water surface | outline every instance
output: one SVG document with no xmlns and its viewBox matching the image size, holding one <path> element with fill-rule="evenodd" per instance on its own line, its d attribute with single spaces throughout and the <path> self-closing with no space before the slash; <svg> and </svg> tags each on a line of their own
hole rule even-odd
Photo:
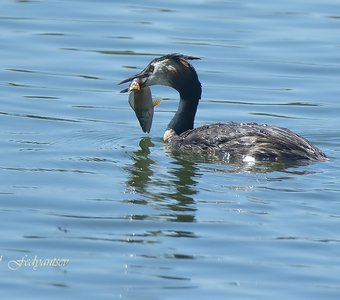
<svg viewBox="0 0 340 300">
<path fill-rule="evenodd" d="M 71 0 L 27 1 L 3 0 L 0 15 L 1 56 L 0 81 L 0 216 L 1 220 L 0 269 L 0 296 L 13 299 L 59 299 L 63 297 L 75 299 L 208 299 L 337 299 L 340 292 L 340 207 L 339 192 L 340 164 L 339 93 L 340 4 L 336 0 L 260 1 L 84 1 Z M 156 109 L 151 135 L 143 134 L 125 95 L 120 94 L 117 82 L 139 71 L 154 57 L 173 52 L 202 57 L 194 63 L 203 86 L 203 94 L 196 120 L 196 126 L 208 123 L 230 121 L 269 123 L 287 127 L 311 140 L 329 156 L 329 162 L 297 165 L 268 164 L 264 165 L 228 164 L 197 160 L 192 157 L 171 155 L 164 147 L 161 137 L 178 104 L 178 94 L 168 88 L 154 88 L 154 94 L 164 99 Z M 68 259 L 65 266 L 31 266 L 34 259 Z M 14 270 L 9 266 L 21 264 Z"/>
</svg>

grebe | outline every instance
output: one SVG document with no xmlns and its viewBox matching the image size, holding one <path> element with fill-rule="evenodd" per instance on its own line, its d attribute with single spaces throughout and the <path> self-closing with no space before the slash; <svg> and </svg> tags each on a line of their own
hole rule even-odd
<svg viewBox="0 0 340 300">
<path fill-rule="evenodd" d="M 180 96 L 179 106 L 168 126 L 163 138 L 165 142 L 171 150 L 202 152 L 233 159 L 268 160 L 272 161 L 287 160 L 302 160 L 321 161 L 326 160 L 325 154 L 304 138 L 285 128 L 266 124 L 248 123 L 219 123 L 194 128 L 194 120 L 201 94 L 201 84 L 194 68 L 188 61 L 200 58 L 173 53 L 152 60 L 143 71 L 119 83 L 120 84 L 128 82 L 138 78 L 141 88 L 153 85 L 160 85 L 169 86 L 177 90 Z"/>
</svg>

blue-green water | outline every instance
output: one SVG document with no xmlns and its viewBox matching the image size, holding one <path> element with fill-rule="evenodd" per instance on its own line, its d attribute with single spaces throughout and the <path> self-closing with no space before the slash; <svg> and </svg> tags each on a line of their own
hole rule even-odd
<svg viewBox="0 0 340 300">
<path fill-rule="evenodd" d="M 2 0 L 0 14 L 0 218 L 1 222 L 0 265 L 0 296 L 4 299 L 311 299 L 338 299 L 340 292 L 340 132 L 339 123 L 340 101 L 340 4 L 338 0 L 238 1 L 108 1 L 60 0 L 38 1 L 16 1 Z M 117 82 L 139 71 L 155 56 L 176 52 L 203 57 L 194 63 L 203 86 L 203 95 L 195 125 L 224 121 L 271 123 L 289 128 L 311 140 L 330 157 L 329 162 L 287 167 L 272 165 L 260 172 L 247 165 L 229 165 L 196 161 L 190 157 L 172 156 L 164 148 L 161 137 L 178 104 L 176 91 L 166 88 L 153 88 L 154 95 L 164 97 L 161 105 L 156 108 L 151 135 L 144 135 Z M 38 265 L 39 260 L 59 259 L 59 266 Z"/>
</svg>

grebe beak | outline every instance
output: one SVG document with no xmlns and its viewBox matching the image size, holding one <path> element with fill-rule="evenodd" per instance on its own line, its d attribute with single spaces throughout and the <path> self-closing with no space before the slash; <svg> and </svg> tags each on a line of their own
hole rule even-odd
<svg viewBox="0 0 340 300">
<path fill-rule="evenodd" d="M 139 90 L 147 86 L 147 83 L 148 79 L 152 73 L 153 69 L 153 66 L 151 71 L 150 69 L 150 65 L 148 65 L 143 71 L 124 80 L 118 83 L 118 85 L 125 83 L 135 81 L 133 80 L 138 79 L 138 83 L 133 84 L 135 83 L 133 83 L 127 88 L 121 91 L 121 93 L 124 93 L 129 91 L 139 89 L 137 90 Z M 136 84 L 138 85 L 138 88 L 137 88 Z"/>
<path fill-rule="evenodd" d="M 144 87 L 147 80 L 146 80 L 150 75 L 150 73 L 148 72 L 142 71 L 142 72 L 128 78 L 118 83 L 118 85 L 132 81 L 135 79 L 142 79 L 137 83 L 138 82 L 133 82 L 129 87 L 120 91 L 120 93 L 124 93 L 133 90 L 139 90 L 143 88 Z"/>
<path fill-rule="evenodd" d="M 128 87 L 129 88 L 126 88 L 120 91 L 120 93 L 124 93 L 133 91 L 134 90 L 141 90 L 142 88 L 142 82 L 137 82 L 135 79 L 139 77 L 131 77 L 127 79 L 120 83 L 118 84 L 124 83 L 130 81 L 132 81 Z"/>
<path fill-rule="evenodd" d="M 118 83 L 118 85 L 122 85 L 121 84 L 129 82 L 137 78 L 142 78 L 143 76 L 143 72 L 139 73 L 128 78 Z"/>
</svg>

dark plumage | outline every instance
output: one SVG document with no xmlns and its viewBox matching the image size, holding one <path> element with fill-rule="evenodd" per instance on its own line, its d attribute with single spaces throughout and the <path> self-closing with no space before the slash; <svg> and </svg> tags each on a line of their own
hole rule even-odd
<svg viewBox="0 0 340 300">
<path fill-rule="evenodd" d="M 143 78 L 144 86 L 149 86 L 157 84 L 170 86 L 176 89 L 180 95 L 180 100 L 178 109 L 173 118 L 170 122 L 167 130 L 164 135 L 164 140 L 171 150 L 202 152 L 229 159 L 250 159 L 277 161 L 282 160 L 303 160 L 322 161 L 326 159 L 326 155 L 304 138 L 285 128 L 265 124 L 247 123 L 221 123 L 202 126 L 194 129 L 194 120 L 198 104 L 201 97 L 201 85 L 194 67 L 187 61 L 199 58 L 177 54 L 170 54 L 155 59 L 140 73 L 121 82 L 122 83 L 130 81 L 136 78 Z"/>
<path fill-rule="evenodd" d="M 197 152 L 203 151 L 215 156 L 220 156 L 223 154 L 223 158 L 246 159 L 252 157 L 256 159 L 277 161 L 278 160 L 294 160 L 307 159 L 316 161 L 325 159 L 325 155 L 305 139 L 289 130 L 284 128 L 264 124 L 248 123 L 219 123 L 199 127 L 185 132 L 169 140 L 168 143 L 171 148 L 183 151 L 191 150 Z"/>
</svg>

